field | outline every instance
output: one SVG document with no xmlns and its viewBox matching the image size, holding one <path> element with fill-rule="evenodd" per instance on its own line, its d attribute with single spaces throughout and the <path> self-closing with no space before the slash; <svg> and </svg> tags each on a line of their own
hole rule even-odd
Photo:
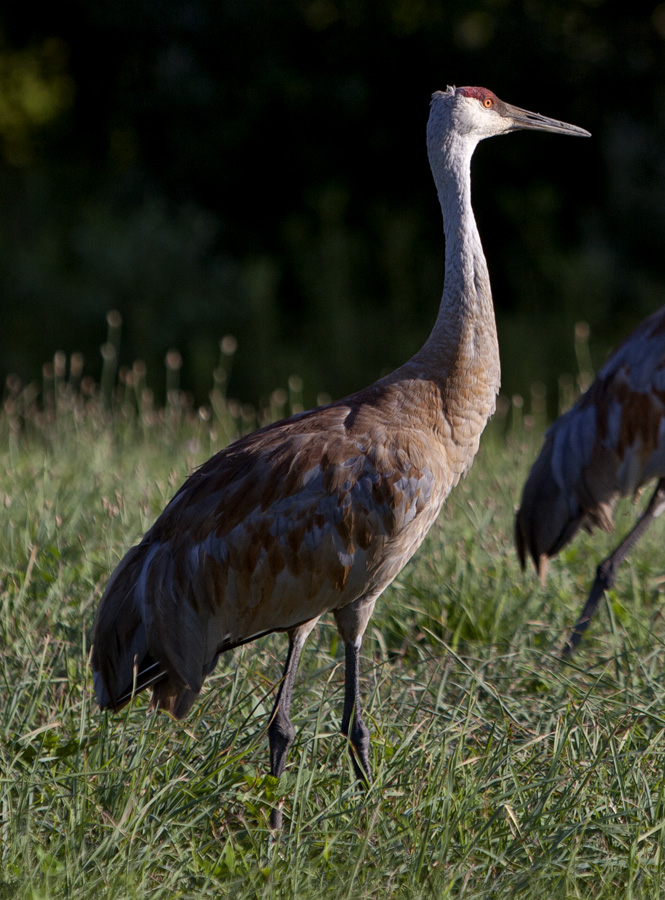
<svg viewBox="0 0 665 900">
<path fill-rule="evenodd" d="M 332 622 L 324 622 L 308 641 L 296 684 L 292 714 L 298 735 L 285 776 L 278 782 L 267 775 L 267 717 L 284 660 L 287 639 L 277 634 L 223 657 L 191 714 L 180 724 L 163 715 L 146 716 L 145 695 L 117 716 L 99 713 L 93 698 L 88 637 L 95 606 L 113 565 L 145 530 L 188 472 L 249 421 L 225 402 L 202 416 L 183 407 L 175 390 L 166 410 L 137 409 L 130 396 L 114 400 L 113 414 L 90 386 L 69 389 L 55 378 L 43 412 L 31 411 L 31 397 L 19 386 L 9 393 L 0 422 L 0 798 L 0 899 L 8 898 L 354 898 L 665 898 L 665 718 L 662 526 L 657 526 L 630 560 L 570 664 L 559 659 L 562 637 L 578 615 L 598 563 L 617 537 L 581 535 L 552 566 L 544 588 L 531 571 L 521 573 L 512 544 L 512 517 L 526 472 L 539 446 L 543 430 L 515 406 L 490 426 L 471 474 L 454 492 L 423 548 L 379 602 L 363 647 L 362 686 L 376 780 L 365 795 L 355 786 L 344 740 L 338 732 L 342 704 L 343 653 Z M 274 838 L 266 825 L 271 805 L 284 796 L 285 828 Z M 627 501 L 617 516 L 619 534 L 626 531 L 638 510 Z"/>
</svg>

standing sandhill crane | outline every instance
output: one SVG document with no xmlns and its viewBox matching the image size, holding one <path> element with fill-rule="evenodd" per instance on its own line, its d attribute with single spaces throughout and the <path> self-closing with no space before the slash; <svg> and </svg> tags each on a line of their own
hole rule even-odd
<svg viewBox="0 0 665 900">
<path fill-rule="evenodd" d="M 586 136 L 586 130 L 508 105 L 483 87 L 451 88 L 433 95 L 427 133 L 428 154 L 444 218 L 445 246 L 445 285 L 436 324 L 424 345 L 407 363 L 363 390 L 332 404 L 279 421 L 231 444 L 190 475 L 141 542 L 127 553 L 112 575 L 99 606 L 93 629 L 92 667 L 100 707 L 117 710 L 143 688 L 152 687 L 152 707 L 165 709 L 179 719 L 188 711 L 221 653 L 274 631 L 286 631 L 290 640 L 284 672 L 268 728 L 271 774 L 280 776 L 295 734 L 289 715 L 294 677 L 305 640 L 323 613 L 332 612 L 345 647 L 346 667 L 342 733 L 348 737 L 355 774 L 361 782 L 370 782 L 369 733 L 360 712 L 359 655 L 363 635 L 377 598 L 415 552 L 435 520 L 448 493 L 471 466 L 487 419 L 493 413 L 500 379 L 499 354 L 487 267 L 471 206 L 470 161 L 479 140 L 523 128 Z M 282 816 L 278 808 L 271 814 L 271 827 L 280 827 Z"/>
<path fill-rule="evenodd" d="M 598 566 L 595 580 L 583 610 L 563 648 L 566 655 L 574 650 L 606 590 L 614 584 L 619 566 L 649 526 L 665 509 L 665 306 L 639 325 L 609 358 L 590 387 L 570 410 L 560 417 L 547 431 L 544 445 L 529 474 L 515 522 L 516 545 L 522 568 L 529 553 L 543 581 L 548 561 L 582 528 L 590 532 L 595 525 L 609 533 L 614 529 L 613 514 L 618 498 L 634 494 L 644 483 L 658 477 L 656 488 L 642 516 L 617 548 Z"/>
</svg>

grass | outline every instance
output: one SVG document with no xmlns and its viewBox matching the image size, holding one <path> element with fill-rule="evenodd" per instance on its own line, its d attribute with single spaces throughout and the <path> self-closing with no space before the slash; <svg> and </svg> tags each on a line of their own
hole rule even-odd
<svg viewBox="0 0 665 900">
<path fill-rule="evenodd" d="M 55 384 L 43 411 L 37 413 L 24 389 L 10 389 L 0 423 L 0 810 L 0 898 L 322 898 L 648 898 L 665 897 L 665 628 L 662 615 L 662 530 L 657 525 L 628 563 L 571 664 L 557 657 L 563 634 L 576 619 L 598 563 L 617 537 L 582 536 L 553 564 L 546 586 L 519 570 L 512 544 L 512 512 L 541 436 L 518 406 L 506 438 L 501 423 L 490 426 L 471 474 L 457 487 L 420 552 L 378 603 L 364 643 L 362 685 L 376 780 L 365 796 L 356 789 L 344 741 L 338 732 L 342 704 L 343 654 L 333 625 L 327 621 L 310 637 L 296 685 L 292 714 L 298 735 L 285 776 L 278 781 L 267 775 L 267 719 L 285 655 L 285 636 L 270 636 L 223 658 L 185 722 L 147 715 L 144 696 L 116 717 L 98 712 L 92 695 L 88 634 L 97 601 L 112 567 L 144 531 L 186 474 L 248 420 L 248 414 L 218 401 L 211 414 L 190 411 L 173 388 L 166 410 L 155 412 L 128 379 L 111 415 L 108 400 L 89 385 Z M 284 796 L 285 829 L 272 839 L 267 824 L 271 805 Z M 620 533 L 627 529 L 636 511 L 627 503 L 618 515 Z"/>
</svg>

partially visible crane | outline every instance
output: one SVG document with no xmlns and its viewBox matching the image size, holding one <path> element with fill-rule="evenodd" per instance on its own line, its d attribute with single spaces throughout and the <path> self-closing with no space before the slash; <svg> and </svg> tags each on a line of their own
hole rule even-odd
<svg viewBox="0 0 665 900">
<path fill-rule="evenodd" d="M 543 581 L 546 574 L 548 561 L 572 539 L 580 528 L 590 531 L 596 526 L 609 533 L 614 529 L 613 515 L 618 498 L 634 494 L 647 482 L 658 478 L 654 492 L 635 526 L 613 552 L 598 566 L 594 582 L 583 610 L 564 646 L 564 654 L 570 654 L 578 644 L 606 590 L 613 586 L 620 565 L 651 524 L 665 509 L 665 306 L 639 325 L 608 359 L 592 384 L 571 409 L 559 418 L 547 431 L 544 445 L 528 476 L 515 522 L 515 535 L 518 555 L 523 568 L 528 552 Z"/>
<path fill-rule="evenodd" d="M 295 732 L 289 716 L 295 674 L 304 643 L 321 615 L 332 611 L 345 646 L 346 667 L 342 733 L 348 737 L 355 774 L 361 782 L 370 782 L 369 733 L 360 711 L 359 658 L 362 638 L 377 598 L 412 556 L 437 516 L 448 493 L 470 467 L 488 417 L 494 412 L 500 377 L 498 345 L 487 267 L 471 205 L 470 160 L 479 140 L 521 129 L 589 136 L 586 130 L 505 104 L 491 91 L 477 87 L 452 88 L 433 94 L 427 132 L 428 153 L 445 223 L 445 283 L 437 320 L 425 344 L 407 363 L 362 391 L 318 409 L 293 416 L 236 441 L 191 474 L 139 544 L 129 550 L 112 575 L 100 603 L 93 627 L 92 667 L 99 706 L 116 710 L 147 686 L 152 689 L 152 706 L 182 717 L 188 711 L 223 652 L 274 631 L 287 631 L 290 642 L 285 667 L 268 728 L 271 775 L 281 776 Z M 281 826 L 281 809 L 272 810 L 271 827 Z"/>
</svg>

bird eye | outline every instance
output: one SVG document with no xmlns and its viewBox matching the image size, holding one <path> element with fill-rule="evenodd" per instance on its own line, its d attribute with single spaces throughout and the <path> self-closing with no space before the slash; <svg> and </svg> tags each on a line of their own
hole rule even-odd
<svg viewBox="0 0 665 900">
<path fill-rule="evenodd" d="M 493 99 L 489 97 L 486 97 L 483 102 L 484 107 L 488 109 L 493 107 L 494 103 Z"/>
</svg>

